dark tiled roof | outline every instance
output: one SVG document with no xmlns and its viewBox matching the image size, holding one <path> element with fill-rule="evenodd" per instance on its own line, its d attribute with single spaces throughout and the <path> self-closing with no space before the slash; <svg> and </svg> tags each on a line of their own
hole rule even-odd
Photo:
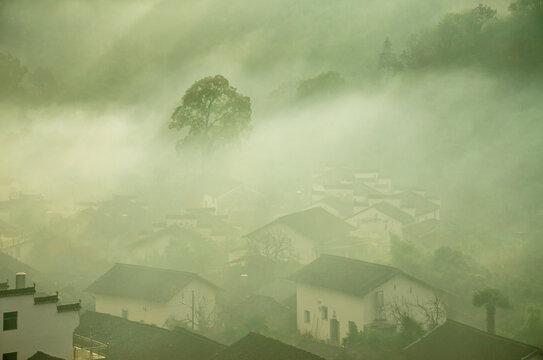
<svg viewBox="0 0 543 360">
<path fill-rule="evenodd" d="M 89 286 L 87 291 L 97 294 L 130 298 L 160 302 L 167 302 L 187 285 L 194 280 L 198 280 L 214 288 L 218 288 L 215 285 L 203 279 L 194 273 L 181 271 L 148 267 L 136 265 L 122 264 L 116 264 L 107 272 Z"/>
<path fill-rule="evenodd" d="M 54 295 L 44 296 L 38 296 L 34 297 L 34 304 L 39 305 L 39 304 L 56 303 L 59 301 L 58 294 L 58 293 Z"/>
<path fill-rule="evenodd" d="M 475 360 L 521 360 L 531 354 L 541 352 L 541 349 L 534 346 L 522 343 L 503 337 L 490 334 L 486 332 L 469 326 L 450 319 L 417 341 L 406 347 L 403 351 L 408 360 L 431 359 L 452 360 L 464 359 Z"/>
<path fill-rule="evenodd" d="M 80 323 L 74 334 L 85 337 L 91 337 L 97 341 L 109 344 L 108 355 L 108 360 L 123 360 L 127 359 L 134 360 L 169 360 L 173 359 L 180 360 L 203 360 L 212 359 L 215 354 L 222 350 L 225 346 L 210 339 L 180 328 L 172 331 L 154 326 L 128 320 L 111 315 L 87 311 L 81 315 Z"/>
<path fill-rule="evenodd" d="M 9 288 L 9 283 L 7 280 L 4 282 L 0 283 L 0 290 L 4 290 Z"/>
<path fill-rule="evenodd" d="M 57 312 L 63 312 L 76 311 L 80 311 L 81 309 L 81 304 L 80 302 L 78 303 L 58 305 L 57 306 Z"/>
<path fill-rule="evenodd" d="M 382 213 L 398 221 L 404 225 L 412 223 L 415 221 L 414 217 L 403 211 L 399 209 L 393 205 L 385 201 L 374 204 L 368 208 L 362 210 L 353 216 L 353 217 L 368 210 L 373 208 Z"/>
<path fill-rule="evenodd" d="M 393 267 L 332 255 L 321 255 L 320 257 L 289 277 L 293 281 L 326 288 L 353 295 L 362 297 L 370 292 L 396 275 L 401 274 L 421 283 L 423 282 L 404 273 L 399 269 Z"/>
<path fill-rule="evenodd" d="M 1 290 L 0 293 L 0 297 L 23 296 L 21 295 L 34 295 L 36 291 L 34 286 L 32 287 L 28 287 L 17 289 L 9 289 Z"/>
<path fill-rule="evenodd" d="M 402 207 L 415 208 L 415 212 L 417 216 L 421 216 L 439 209 L 440 206 L 428 200 L 428 199 L 421 195 L 411 191 L 407 191 L 400 194 L 400 196 Z"/>
<path fill-rule="evenodd" d="M 251 332 L 246 336 L 223 351 L 215 358 L 218 360 L 299 360 L 324 360 L 321 357 L 298 348 L 284 343 L 280 341 Z"/>
<path fill-rule="evenodd" d="M 349 224 L 320 207 L 316 207 L 280 217 L 274 221 L 252 232 L 245 236 L 250 237 L 261 230 L 275 224 L 283 224 L 287 226 L 310 239 L 320 242 L 325 242 L 346 236 L 353 228 Z"/>
<path fill-rule="evenodd" d="M 327 196 L 320 200 L 315 203 L 321 203 L 325 204 L 338 211 L 338 213 L 342 216 L 347 216 L 351 214 L 352 214 L 353 208 L 353 202 L 340 198 L 332 196 Z"/>
<path fill-rule="evenodd" d="M 27 359 L 30 360 L 64 360 L 61 358 L 55 357 L 47 354 L 40 351 L 37 352 L 29 358 Z"/>
</svg>

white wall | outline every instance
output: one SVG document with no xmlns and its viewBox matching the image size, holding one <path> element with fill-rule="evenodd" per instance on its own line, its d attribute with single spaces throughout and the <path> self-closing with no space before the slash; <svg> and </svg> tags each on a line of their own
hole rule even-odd
<svg viewBox="0 0 543 360">
<path fill-rule="evenodd" d="M 192 316 L 191 304 L 192 300 L 192 292 L 194 289 L 195 295 L 195 309 L 198 309 L 201 305 L 205 307 L 204 316 L 213 319 L 214 317 L 216 291 L 209 286 L 197 280 L 188 284 L 185 288 L 181 290 L 167 302 L 163 303 L 119 297 L 115 297 L 98 294 L 95 294 L 96 304 L 94 309 L 98 312 L 107 313 L 112 315 L 121 317 L 123 309 L 128 311 L 128 319 L 134 321 L 139 321 L 158 326 L 165 327 L 166 320 L 172 318 L 179 321 L 190 320 Z"/>
<path fill-rule="evenodd" d="M 289 227 L 282 224 L 277 224 L 277 223 L 266 227 L 252 235 L 252 237 L 257 238 L 262 236 L 266 236 L 267 233 L 275 234 L 277 236 L 281 236 L 291 240 L 294 254 L 298 262 L 302 264 L 307 264 L 316 259 L 319 255 L 314 245 L 313 241 L 300 234 Z"/>
<path fill-rule="evenodd" d="M 387 246 L 389 242 L 390 234 L 395 234 L 402 238 L 402 224 L 393 218 L 382 213 L 373 208 L 371 208 L 361 213 L 356 214 L 345 221 L 357 229 L 352 233 L 357 236 L 364 237 L 382 238 Z"/>
<path fill-rule="evenodd" d="M 402 275 L 398 275 L 373 290 L 364 297 L 360 297 L 324 288 L 303 284 L 297 284 L 297 328 L 303 335 L 308 333 L 318 339 L 330 341 L 330 319 L 335 318 L 340 322 L 340 341 L 348 335 L 349 321 L 355 322 L 359 331 L 363 331 L 365 326 L 374 322 L 377 314 L 376 301 L 376 292 L 383 290 L 385 315 L 387 322 L 394 323 L 394 317 L 390 314 L 395 304 L 397 304 L 410 313 L 412 317 L 421 322 L 426 320 L 424 313 L 418 308 L 417 303 L 428 307 L 435 298 L 434 290 L 420 283 Z M 322 319 L 321 312 L 322 305 L 328 307 L 328 320 Z M 311 314 L 311 320 L 308 324 L 304 322 L 304 310 L 309 310 Z"/>
<path fill-rule="evenodd" d="M 38 351 L 67 360 L 72 358 L 73 331 L 79 324 L 79 311 L 57 312 L 56 303 L 34 305 L 33 295 L 0 297 L 0 317 L 5 312 L 18 311 L 18 325 L 16 330 L 4 331 L 0 326 L 0 354 L 14 352 L 18 352 L 18 359 L 25 360 Z"/>
<path fill-rule="evenodd" d="M 318 339 L 329 341 L 330 335 L 330 320 L 336 318 L 339 322 L 340 340 L 347 336 L 348 330 L 348 321 L 354 321 L 361 331 L 365 322 L 364 303 L 362 298 L 327 289 L 304 284 L 297 284 L 297 322 L 298 330 L 303 334 L 309 334 Z M 323 320 L 321 315 L 321 309 L 322 305 L 328 307 L 328 320 Z M 309 310 L 311 315 L 311 319 L 310 323 L 305 323 L 304 318 L 304 310 Z"/>
</svg>

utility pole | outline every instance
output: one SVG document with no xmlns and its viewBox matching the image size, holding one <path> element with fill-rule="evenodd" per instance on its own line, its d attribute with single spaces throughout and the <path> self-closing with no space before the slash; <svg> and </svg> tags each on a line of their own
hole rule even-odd
<svg viewBox="0 0 543 360">
<path fill-rule="evenodd" d="M 192 305 L 191 307 L 192 317 L 191 321 L 192 325 L 192 330 L 194 330 L 195 314 L 195 294 L 193 289 L 192 292 Z"/>
</svg>

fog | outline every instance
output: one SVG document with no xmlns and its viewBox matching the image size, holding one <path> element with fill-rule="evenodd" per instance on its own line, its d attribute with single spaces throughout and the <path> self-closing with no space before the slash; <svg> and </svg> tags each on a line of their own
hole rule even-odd
<svg viewBox="0 0 543 360">
<path fill-rule="evenodd" d="M 117 1 L 0 1 L 0 250 L 36 270 L 33 276 L 46 292 L 60 290 L 66 302 L 82 299 L 82 312 L 106 312 L 92 286 L 115 264 L 122 263 L 194 272 L 222 288 L 215 322 L 195 331 L 229 346 L 252 330 L 317 353 L 304 337 L 334 345 L 334 340 L 298 325 L 286 330 L 269 318 L 264 309 L 245 315 L 243 308 L 269 285 L 297 275 L 308 266 L 301 253 L 291 258 L 257 251 L 253 235 L 279 217 L 305 210 L 332 196 L 349 204 L 351 211 L 337 220 L 353 225 L 354 247 L 341 252 L 320 246 L 313 251 L 393 266 L 452 295 L 447 310 L 451 319 L 535 346 L 543 346 L 541 244 L 543 128 L 541 7 L 526 1 L 488 1 L 484 6 L 468 1 L 394 2 L 319 1 L 189 1 L 129 0 Z M 217 144 L 207 135 L 192 142 L 192 132 L 175 130 L 175 113 L 201 79 L 221 74 L 238 93 L 251 99 L 248 129 L 231 134 L 221 126 Z M 395 231 L 390 219 L 378 246 L 375 233 L 354 222 L 359 210 L 374 209 L 371 195 L 396 196 L 421 188 L 428 203 L 439 201 L 436 220 L 438 232 L 409 239 L 405 222 Z M 397 323 L 399 338 L 372 345 L 362 327 L 337 341 L 352 358 L 395 358 L 395 353 L 434 328 L 414 318 L 422 332 L 409 332 L 404 322 Z M 338 192 L 359 174 L 374 173 L 392 181 L 393 190 L 382 192 L 376 187 L 365 200 Z M 487 313 L 477 308 L 476 293 L 493 288 L 508 299 L 507 310 L 498 309 L 495 329 L 489 328 Z M 171 215 L 188 216 L 199 230 L 201 221 L 220 222 L 222 231 L 207 223 L 211 233 L 159 235 L 186 226 L 173 222 Z M 229 194 L 229 183 L 243 184 L 238 196 L 222 210 L 214 193 Z M 274 263 L 262 274 L 247 263 L 235 263 L 259 255 Z M 173 317 L 167 324 L 135 318 L 127 318 L 168 328 L 195 325 Z M 323 174 L 336 171 L 350 174 L 331 185 Z M 0 263 L 1 276 L 12 278 L 18 270 Z M 280 303 L 290 309 L 294 323 L 301 305 Z M 196 208 L 209 208 L 212 219 L 202 220 Z M 140 247 L 139 242 L 155 240 L 156 247 Z M 401 206 L 402 216 L 411 216 L 411 206 Z M 39 200 L 22 200 L 26 194 L 39 195 Z M 11 240 L 29 247 L 8 248 Z M 413 223 L 424 223 L 428 218 L 413 216 Z M 343 244 L 338 237 L 326 245 Z"/>
</svg>

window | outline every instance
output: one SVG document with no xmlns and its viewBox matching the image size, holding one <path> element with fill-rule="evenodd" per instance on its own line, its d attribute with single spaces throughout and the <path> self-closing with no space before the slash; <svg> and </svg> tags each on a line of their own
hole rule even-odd
<svg viewBox="0 0 543 360">
<path fill-rule="evenodd" d="M 17 352 L 13 352 L 9 353 L 4 353 L 2 356 L 2 360 L 17 360 Z"/>
<path fill-rule="evenodd" d="M 310 311 L 306 310 L 304 310 L 304 322 L 306 323 L 310 323 Z"/>
<path fill-rule="evenodd" d="M 14 312 L 7 312 L 3 313 L 3 329 L 4 331 L 17 329 L 17 318 L 18 313 L 16 311 Z"/>
<path fill-rule="evenodd" d="M 128 311 L 126 309 L 122 309 L 122 318 L 127 319 L 128 319 Z"/>
<path fill-rule="evenodd" d="M 322 318 L 323 320 L 327 320 L 328 318 L 328 308 L 326 306 L 322 306 L 321 308 L 321 312 Z"/>
</svg>

